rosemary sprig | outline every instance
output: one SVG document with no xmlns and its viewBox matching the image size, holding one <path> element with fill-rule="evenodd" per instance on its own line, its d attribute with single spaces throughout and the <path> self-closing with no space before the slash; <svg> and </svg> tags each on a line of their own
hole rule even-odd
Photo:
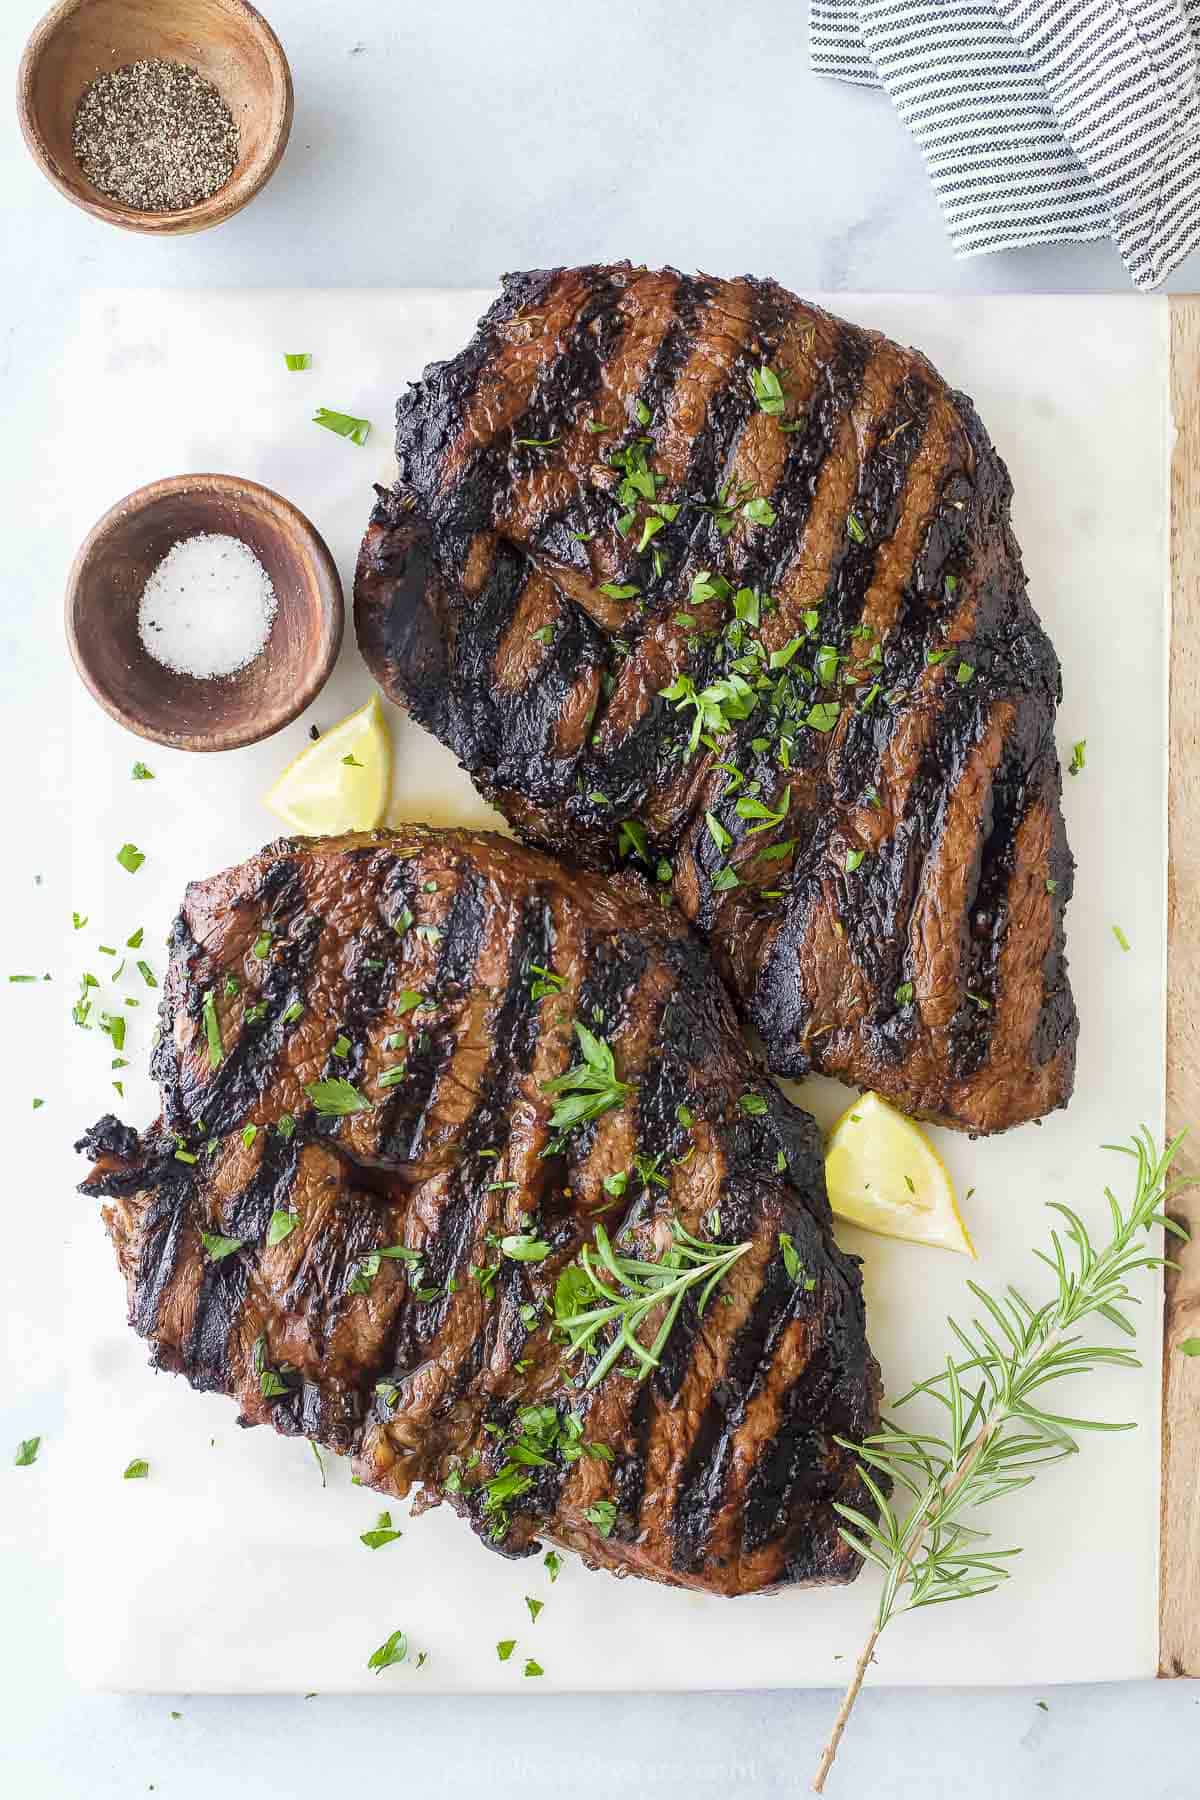
<svg viewBox="0 0 1200 1800">
<path fill-rule="evenodd" d="M 750 1240 L 734 1246 L 695 1238 L 675 1219 L 672 1226 L 672 1245 L 660 1262 L 652 1263 L 617 1254 L 602 1224 L 595 1227 L 595 1247 L 584 1246 L 577 1261 L 562 1271 L 555 1288 L 555 1324 L 569 1341 L 568 1357 L 593 1352 L 601 1334 L 610 1326 L 618 1327 L 590 1372 L 585 1387 L 594 1388 L 626 1351 L 632 1358 L 637 1379 L 644 1379 L 658 1364 L 687 1292 L 702 1283 L 697 1309 L 702 1316 L 712 1292 L 734 1263 L 751 1248 Z M 638 1329 L 655 1307 L 666 1304 L 666 1311 L 648 1350 L 637 1337 Z"/>
<path fill-rule="evenodd" d="M 947 1436 L 906 1430 L 885 1419 L 884 1429 L 859 1444 L 837 1439 L 860 1456 L 859 1472 L 880 1513 L 877 1519 L 838 1503 L 843 1541 L 883 1570 L 884 1582 L 877 1613 L 818 1767 L 812 1791 L 821 1792 L 880 1635 L 893 1618 L 909 1609 L 988 1593 L 1007 1577 L 1016 1549 L 979 1548 L 989 1535 L 964 1521 L 963 1514 L 1030 1483 L 1039 1468 L 1077 1452 L 1077 1430 L 1129 1430 L 1133 1426 L 1048 1412 L 1040 1399 L 1048 1383 L 1101 1366 L 1136 1367 L 1140 1361 L 1129 1347 L 1086 1343 L 1076 1327 L 1095 1314 L 1133 1337 L 1135 1329 L 1123 1308 L 1138 1302 L 1125 1283 L 1140 1269 L 1162 1267 L 1167 1259 L 1147 1254 L 1135 1240 L 1155 1225 L 1186 1240 L 1188 1233 L 1163 1210 L 1185 1183 L 1167 1181 L 1182 1133 L 1159 1154 L 1144 1127 L 1130 1145 L 1106 1146 L 1136 1161 L 1135 1195 L 1126 1213 L 1107 1187 L 1112 1228 L 1109 1244 L 1097 1251 L 1079 1215 L 1065 1203 L 1049 1202 L 1066 1224 L 1050 1231 L 1052 1251 L 1033 1252 L 1055 1274 L 1056 1294 L 1036 1309 L 1011 1285 L 999 1299 L 973 1282 L 967 1283 L 984 1314 L 965 1327 L 952 1318 L 947 1322 L 964 1355 L 947 1357 L 946 1369 L 910 1388 L 897 1407 L 922 1393 L 939 1402 L 947 1414 Z M 891 1504 L 887 1489 L 901 1490 L 911 1500 L 902 1516 Z"/>
</svg>

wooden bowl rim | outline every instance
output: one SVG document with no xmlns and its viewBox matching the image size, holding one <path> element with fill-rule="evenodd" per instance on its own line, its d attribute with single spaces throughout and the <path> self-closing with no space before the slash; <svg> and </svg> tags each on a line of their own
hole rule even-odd
<svg viewBox="0 0 1200 1800">
<path fill-rule="evenodd" d="M 61 25 L 92 4 L 94 0 L 58 0 L 32 30 L 20 60 L 17 84 L 17 115 L 25 142 L 40 170 L 67 199 L 96 218 L 123 229 L 155 235 L 189 232 L 212 227 L 237 213 L 257 195 L 277 169 L 289 141 L 294 112 L 294 90 L 288 59 L 272 27 L 250 0 L 214 0 L 229 13 L 240 15 L 258 40 L 271 71 L 270 112 L 263 153 L 239 178 L 236 173 L 218 192 L 188 208 L 164 212 L 140 210 L 79 188 L 60 166 L 42 132 L 34 102 L 34 83 L 41 57 Z"/>
<path fill-rule="evenodd" d="M 72 560 L 65 591 L 65 632 L 74 668 L 93 699 L 117 723 L 145 740 L 195 752 L 213 752 L 244 747 L 273 735 L 300 715 L 315 699 L 330 677 L 340 652 L 345 626 L 345 598 L 336 563 L 321 533 L 295 504 L 270 488 L 249 478 L 206 472 L 160 478 L 130 492 L 107 509 L 88 532 Z M 86 566 L 94 551 L 135 514 L 174 494 L 198 492 L 212 497 L 251 498 L 288 516 L 305 557 L 311 560 L 328 609 L 317 656 L 289 700 L 236 732 L 215 723 L 211 732 L 171 733 L 135 716 L 95 680 L 76 627 L 75 610 Z M 164 667 L 164 680 L 170 680 L 171 672 Z"/>
</svg>

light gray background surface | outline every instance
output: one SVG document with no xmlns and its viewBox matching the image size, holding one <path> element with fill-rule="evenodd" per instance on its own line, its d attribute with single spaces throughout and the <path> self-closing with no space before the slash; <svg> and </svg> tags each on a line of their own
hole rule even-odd
<svg viewBox="0 0 1200 1800">
<path fill-rule="evenodd" d="M 5 577 L 0 629 L 3 783 L 36 781 L 46 796 L 41 842 L 8 844 L 3 929 L 15 966 L 55 967 L 57 921 L 69 907 L 58 824 L 63 722 L 45 702 L 62 657 L 58 601 L 73 545 L 63 540 L 59 496 L 72 468 L 40 451 L 58 402 L 61 351 L 84 286 L 489 284 L 501 269 L 611 255 L 730 272 L 771 272 L 796 289 L 1126 289 L 1125 271 L 1109 245 L 1066 246 L 959 264 L 950 255 L 919 157 L 881 96 L 814 81 L 806 69 L 801 8 L 794 0 L 605 0 L 444 0 L 438 8 L 391 0 L 271 0 L 268 9 L 292 61 L 298 101 L 291 149 L 273 183 L 249 210 L 215 232 L 157 243 L 110 231 L 62 202 L 30 165 L 8 112 L 0 161 L 0 388 Z M 39 1431 L 52 1458 L 70 1341 L 57 1276 L 64 1195 L 9 1192 L 7 1205 L 45 1209 L 46 1255 L 40 1268 L 0 1264 L 0 1792 L 14 1800 L 112 1800 L 151 1791 L 180 1800 L 241 1795 L 299 1800 L 365 1787 L 560 1800 L 560 1795 L 779 1796 L 803 1793 L 836 1702 L 830 1693 L 487 1701 L 178 1699 L 122 1699 L 77 1694 L 61 1671 L 59 1559 L 39 1469 L 11 1468 L 16 1440 Z M 1034 1691 L 867 1693 L 828 1793 L 883 1800 L 1199 1800 L 1200 1690 L 1182 1683 Z M 2 0 L 0 46 L 11 75 L 39 6 Z M 10 1130 L 69 1129 L 49 1106 L 30 1120 L 26 1083 L 1 1102 Z M 964 1642 L 987 1629 L 986 1601 L 948 1618 Z M 79 1471 L 78 1533 L 88 1533 L 87 1470 Z M 1200 287 L 1198 256 L 1169 285 Z M 96 1556 L 130 1552 L 98 1541 Z"/>
</svg>

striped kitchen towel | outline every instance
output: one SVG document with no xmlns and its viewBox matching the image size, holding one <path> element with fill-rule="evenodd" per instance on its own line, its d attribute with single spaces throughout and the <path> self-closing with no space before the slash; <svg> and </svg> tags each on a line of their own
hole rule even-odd
<svg viewBox="0 0 1200 1800">
<path fill-rule="evenodd" d="M 811 59 L 816 73 L 886 89 L 924 156 L 956 251 L 963 256 L 1033 244 L 1112 236 L 1138 288 L 1153 288 L 1200 243 L 1200 0 L 810 0 Z"/>
</svg>

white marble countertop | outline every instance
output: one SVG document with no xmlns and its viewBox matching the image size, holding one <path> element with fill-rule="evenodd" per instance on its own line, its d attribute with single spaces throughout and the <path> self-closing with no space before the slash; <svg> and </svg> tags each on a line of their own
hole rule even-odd
<svg viewBox="0 0 1200 1800">
<path fill-rule="evenodd" d="M 40 451 L 81 288 L 120 285 L 488 285 L 502 268 L 614 255 L 727 271 L 771 272 L 796 289 L 1127 290 L 1124 268 L 1108 244 L 1056 247 L 962 263 L 951 256 L 919 157 L 881 95 L 818 82 L 807 71 L 800 0 L 605 0 L 446 1 L 435 9 L 382 0 L 267 0 L 297 81 L 296 121 L 289 156 L 253 207 L 217 231 L 159 243 L 113 232 L 60 201 L 31 166 L 9 112 L 0 155 L 4 431 L 0 432 L 7 574 L 0 618 L 0 703 L 8 779 L 36 779 L 46 798 L 44 840 L 10 847 L 6 916 L 39 966 L 55 964 L 57 918 L 69 905 L 55 799 L 63 776 L 62 717 L 45 701 L 62 666 L 58 597 L 73 545 L 62 542 L 55 494 L 72 472 Z M 498 1800 L 635 1791 L 653 1797 L 802 1793 L 835 1704 L 831 1694 L 407 1701 L 404 1709 L 362 1699 L 117 1698 L 76 1693 L 62 1675 L 60 1546 L 39 1469 L 13 1470 L 10 1446 L 39 1431 L 52 1457 L 69 1342 L 55 1270 L 65 1199 L 56 1193 L 9 1194 L 9 1205 L 45 1209 L 47 1253 L 41 1268 L 0 1260 L 0 1790 L 18 1800 L 108 1800 L 150 1792 L 190 1800 L 217 1793 L 315 1800 L 331 1787 L 376 1784 L 385 1759 L 395 1781 L 436 1794 L 481 1787 Z M 828 1791 L 885 1800 L 1126 1800 L 1196 1800 L 1200 1688 L 1182 1682 L 1052 1690 L 868 1692 Z M 11 73 L 41 5 L 34 0 L 5 0 L 0 40 Z M 15 1130 L 30 1131 L 25 1084 L 5 1109 Z M 1191 258 L 1169 285 L 1200 287 L 1200 258 Z M 987 1630 L 985 1601 L 963 1630 Z M 48 1106 L 33 1122 L 61 1131 Z M 88 1532 L 86 1507 L 70 1528 Z"/>
</svg>

